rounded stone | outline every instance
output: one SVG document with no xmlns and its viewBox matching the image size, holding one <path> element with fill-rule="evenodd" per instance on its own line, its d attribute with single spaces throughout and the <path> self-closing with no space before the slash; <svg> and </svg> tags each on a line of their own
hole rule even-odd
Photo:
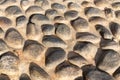
<svg viewBox="0 0 120 80">
<path fill-rule="evenodd" d="M 98 64 L 98 68 L 100 68 L 100 69 L 105 71 L 109 73 L 110 74 L 114 73 L 115 70 L 119 67 L 120 63 L 120 54 L 113 50 L 107 49 L 108 50 L 103 50 L 100 57 L 99 58 L 100 61 L 96 64 Z"/>
<path fill-rule="evenodd" d="M 49 9 L 45 11 L 45 15 L 50 18 L 52 19 L 56 16 L 58 16 L 58 12 L 56 10 L 52 9 Z"/>
<path fill-rule="evenodd" d="M 22 13 L 21 9 L 17 6 L 10 6 L 6 8 L 5 11 L 6 15 L 12 16 L 16 16 L 22 14 Z"/>
<path fill-rule="evenodd" d="M 108 0 L 94 0 L 94 3 L 96 6 L 103 7 L 103 8 L 108 6 L 109 4 Z"/>
<path fill-rule="evenodd" d="M 27 19 L 26 16 L 23 15 L 16 18 L 16 26 L 26 25 L 25 24 L 27 23 Z"/>
<path fill-rule="evenodd" d="M 86 79 L 91 80 L 114 80 L 114 78 L 110 75 L 104 72 L 102 72 L 97 70 L 93 70 L 91 71 L 86 75 Z"/>
<path fill-rule="evenodd" d="M 31 79 L 34 80 L 51 80 L 50 77 L 46 71 L 43 70 L 45 69 L 43 69 L 35 63 L 31 62 L 29 67 L 29 71 Z"/>
<path fill-rule="evenodd" d="M 33 2 L 37 5 L 41 6 L 43 9 L 44 6 L 48 6 L 49 4 L 48 0 L 36 0 Z"/>
<path fill-rule="evenodd" d="M 94 16 L 89 18 L 89 22 L 94 25 L 100 24 L 103 25 L 101 24 L 106 24 L 107 22 L 108 21 L 104 18 L 99 16 Z"/>
<path fill-rule="evenodd" d="M 61 12 L 64 12 L 66 10 L 66 6 L 62 4 L 58 3 L 52 3 L 51 6 L 51 8 Z"/>
<path fill-rule="evenodd" d="M 10 52 L 7 52 L 1 55 L 0 56 L 0 71 L 5 71 L 3 73 L 7 74 L 11 74 L 11 75 L 16 73 L 18 71 L 19 57 L 17 57 L 14 53 Z"/>
<path fill-rule="evenodd" d="M 103 17 L 103 11 L 97 8 L 93 7 L 86 7 L 85 10 L 85 15 L 89 17 L 96 16 L 101 16 L 102 15 Z M 97 13 L 97 14 L 96 15 L 96 13 Z"/>
<path fill-rule="evenodd" d="M 106 17 L 110 19 L 110 18 L 114 18 L 115 16 L 114 11 L 110 8 L 105 8 L 104 11 Z"/>
<path fill-rule="evenodd" d="M 119 52 L 120 47 L 118 42 L 108 39 L 104 39 L 106 40 L 101 41 L 100 45 L 102 49 L 111 49 Z"/>
<path fill-rule="evenodd" d="M 55 18 L 54 16 L 54 21 L 57 23 L 61 23 L 65 22 L 65 18 L 62 16 L 56 16 Z"/>
<path fill-rule="evenodd" d="M 5 17 L 0 17 L 0 27 L 4 30 L 8 29 L 10 26 L 11 28 L 12 22 L 9 18 Z"/>
<path fill-rule="evenodd" d="M 43 35 L 42 43 L 47 47 L 57 47 L 66 48 L 67 46 L 67 45 L 63 40 L 56 36 L 52 35 L 45 35 L 44 37 Z"/>
<path fill-rule="evenodd" d="M 54 26 L 51 24 L 43 24 L 42 26 L 41 24 L 42 31 L 44 34 L 45 35 L 51 35 L 55 34 L 55 26 Z"/>
<path fill-rule="evenodd" d="M 23 48 L 23 53 L 24 57 L 32 59 L 36 59 L 36 58 L 40 57 L 40 55 L 44 50 L 44 46 L 36 41 L 32 40 L 27 40 L 25 43 L 24 47 Z"/>
<path fill-rule="evenodd" d="M 52 48 L 48 48 L 45 55 L 45 62 L 46 66 L 52 66 L 52 67 L 57 65 L 63 61 L 64 61 L 66 53 L 64 50 L 65 49 L 54 47 L 50 47 Z"/>
<path fill-rule="evenodd" d="M 27 14 L 33 14 L 42 12 L 44 10 L 39 6 L 30 6 L 30 8 L 29 6 L 25 12 Z"/>
<path fill-rule="evenodd" d="M 39 39 L 41 36 L 40 32 L 37 28 L 37 27 L 34 23 L 30 23 L 30 21 L 27 25 L 26 31 L 26 35 L 28 39 L 35 40 L 39 40 Z"/>
<path fill-rule="evenodd" d="M 63 23 L 57 23 L 55 24 L 56 30 L 55 31 L 56 35 L 63 39 L 63 40 L 67 40 L 71 39 L 72 35 L 71 29 L 69 28 L 70 27 Z"/>
<path fill-rule="evenodd" d="M 43 24 L 49 21 L 49 18 L 46 16 L 42 14 L 33 14 L 30 16 L 30 20 L 31 22 L 36 24 L 37 25 Z"/>
<path fill-rule="evenodd" d="M 22 36 L 17 30 L 13 28 L 9 28 L 6 32 L 5 37 L 4 38 L 6 42 L 8 45 L 9 46 L 13 48 L 19 49 L 23 47 L 24 42 L 24 38 Z"/>
<path fill-rule="evenodd" d="M 58 65 L 57 66 L 55 70 L 55 72 L 59 77 L 63 77 L 64 79 L 69 78 L 67 79 L 72 79 L 74 77 L 78 75 L 81 75 L 82 73 L 81 69 L 77 66 L 73 64 L 68 61 L 65 61 L 63 62 Z M 69 77 L 68 78 L 68 76 L 69 76 Z"/>
<path fill-rule="evenodd" d="M 21 8 L 24 10 L 25 10 L 29 7 L 30 1 L 28 0 L 21 0 L 20 3 Z"/>
<path fill-rule="evenodd" d="M 9 52 L 9 47 L 7 45 L 4 41 L 5 40 L 0 39 L 0 55 L 3 53 L 7 52 L 8 50 Z"/>
<path fill-rule="evenodd" d="M 9 76 L 5 74 L 0 74 L 0 80 L 10 80 Z"/>
<path fill-rule="evenodd" d="M 68 8 L 72 10 L 78 10 L 80 8 L 79 4 L 73 2 L 69 2 L 68 4 Z"/>
<path fill-rule="evenodd" d="M 64 16 L 67 20 L 71 20 L 74 19 L 78 17 L 78 12 L 74 10 L 68 10 L 70 11 L 66 11 L 64 14 Z"/>
<path fill-rule="evenodd" d="M 99 43 L 100 41 L 100 37 L 97 36 L 91 33 L 87 32 L 78 32 L 76 35 L 77 42 L 78 41 L 85 41 L 93 43 Z"/>
<path fill-rule="evenodd" d="M 77 42 L 74 47 L 74 49 L 73 47 L 74 51 L 78 53 L 82 56 L 87 60 L 89 61 L 92 60 L 90 61 L 94 60 L 96 54 L 98 49 L 97 46 L 92 43 L 88 42 L 84 42 L 86 41 L 82 42 Z"/>
<path fill-rule="evenodd" d="M 83 57 L 80 55 L 78 55 L 80 54 L 75 52 L 71 51 L 73 52 L 69 52 L 67 56 L 68 60 L 72 63 L 80 67 L 81 67 L 88 64 L 87 60 Z"/>
<path fill-rule="evenodd" d="M 110 25 L 110 29 L 115 38 L 120 39 L 120 24 L 119 24 L 115 22 L 111 22 Z"/>
<path fill-rule="evenodd" d="M 112 33 L 104 26 L 102 25 L 96 25 L 95 27 L 96 29 L 100 34 L 103 39 L 112 39 L 113 37 Z"/>
<path fill-rule="evenodd" d="M 88 25 L 89 25 L 86 19 L 79 17 L 71 21 L 71 24 L 75 30 L 79 32 L 80 31 L 85 31 L 89 29 Z"/>
<path fill-rule="evenodd" d="M 31 80 L 29 76 L 25 73 L 22 73 L 19 79 L 20 80 Z"/>
</svg>

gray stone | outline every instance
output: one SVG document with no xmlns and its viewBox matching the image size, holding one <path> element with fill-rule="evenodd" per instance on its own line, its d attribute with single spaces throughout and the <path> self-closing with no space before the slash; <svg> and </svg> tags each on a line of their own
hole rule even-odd
<svg viewBox="0 0 120 80">
<path fill-rule="evenodd" d="M 58 3 L 53 3 L 52 5 L 51 3 L 51 8 L 55 9 L 55 10 L 64 12 L 66 8 L 66 6 L 62 4 Z"/>
<path fill-rule="evenodd" d="M 74 51 L 77 52 L 87 60 L 89 61 L 94 59 L 97 51 L 98 50 L 97 46 L 89 42 L 77 42 L 74 47 Z"/>
<path fill-rule="evenodd" d="M 56 36 L 52 35 L 45 35 L 42 40 L 42 43 L 47 47 L 59 47 L 66 48 L 67 46 L 67 45 L 63 40 Z"/>
<path fill-rule="evenodd" d="M 10 80 L 9 76 L 5 74 L 0 74 L 0 80 Z"/>
<path fill-rule="evenodd" d="M 114 80 L 114 78 L 108 74 L 107 73 L 96 70 L 94 70 L 90 71 L 86 76 L 86 79 L 91 80 Z"/>
<path fill-rule="evenodd" d="M 27 19 L 26 16 L 22 15 L 24 16 L 20 16 L 16 18 L 16 24 L 17 26 L 24 25 L 27 23 Z"/>
<path fill-rule="evenodd" d="M 57 23 L 55 24 L 56 30 L 55 31 L 56 35 L 63 39 L 63 40 L 67 40 L 71 39 L 72 35 L 71 29 L 69 28 L 70 27 L 63 23 Z"/>
<path fill-rule="evenodd" d="M 17 30 L 13 28 L 9 28 L 6 32 L 5 37 L 4 37 L 6 42 L 8 45 L 9 46 L 13 48 L 19 49 L 23 47 L 24 42 L 24 38 L 22 36 Z"/>
<path fill-rule="evenodd" d="M 27 25 L 26 31 L 26 35 L 28 39 L 34 40 L 38 40 L 39 39 L 41 35 L 39 30 L 38 30 L 36 25 L 34 23 L 30 23 L 30 21 Z"/>
<path fill-rule="evenodd" d="M 5 17 L 0 17 L 0 25 L 3 30 L 5 30 L 9 28 L 12 24 L 12 22 L 9 18 Z"/>
<path fill-rule="evenodd" d="M 80 8 L 79 4 L 73 2 L 69 2 L 68 4 L 68 8 L 72 10 L 78 10 Z"/>
<path fill-rule="evenodd" d="M 67 11 L 64 13 L 64 17 L 69 20 L 71 20 L 77 18 L 78 14 L 79 13 L 75 10 L 71 10 Z"/>
<path fill-rule="evenodd" d="M 110 25 L 110 29 L 115 38 L 120 39 L 120 24 L 119 24 L 115 22 L 111 22 Z"/>
<path fill-rule="evenodd" d="M 103 13 L 103 11 L 97 8 L 93 7 L 86 7 L 85 10 L 85 15 L 89 16 L 87 17 L 97 16 L 101 16 Z M 96 15 L 96 13 L 97 13 L 97 14 Z"/>
<path fill-rule="evenodd" d="M 69 52 L 67 58 L 68 56 L 68 60 L 72 63 L 80 67 L 81 67 L 88 64 L 87 60 L 83 57 L 80 55 L 78 54 L 80 53 L 73 52 Z"/>
<path fill-rule="evenodd" d="M 100 34 L 102 38 L 107 39 L 112 39 L 113 37 L 112 33 L 106 28 L 102 25 L 96 25 L 96 27 L 95 25 L 96 29 Z"/>
<path fill-rule="evenodd" d="M 25 43 L 24 47 L 23 48 L 23 54 L 26 58 L 35 59 L 40 56 L 40 55 L 44 50 L 44 46 L 36 41 L 32 40 L 27 40 Z"/>
<path fill-rule="evenodd" d="M 33 14 L 38 13 L 43 11 L 43 9 L 39 6 L 30 6 L 30 8 L 29 6 L 25 12 L 27 14 Z"/>
<path fill-rule="evenodd" d="M 48 48 L 46 52 L 45 58 L 45 62 L 46 66 L 50 66 L 51 64 L 52 67 L 57 65 L 63 61 L 65 57 L 66 53 L 62 48 L 52 47 L 53 48 Z"/>
<path fill-rule="evenodd" d="M 118 11 L 115 11 L 116 18 L 120 19 L 120 10 L 116 10 Z"/>
<path fill-rule="evenodd" d="M 22 73 L 19 80 L 31 80 L 29 76 L 25 73 Z"/>
<path fill-rule="evenodd" d="M 12 73 L 10 74 L 14 74 L 17 70 L 18 72 L 18 67 L 19 59 L 14 53 L 10 52 L 7 52 L 1 55 L 0 56 L 0 72 L 1 70 L 5 72 L 2 73 L 6 73 L 5 74 L 7 73 L 8 74 Z"/>
<path fill-rule="evenodd" d="M 73 64 L 68 61 L 65 61 L 63 62 L 58 65 L 57 66 L 55 70 L 55 73 L 59 75 L 61 77 L 65 77 L 69 76 L 71 78 L 74 76 L 76 76 L 80 74 L 81 74 L 81 69 L 77 66 Z"/>
<path fill-rule="evenodd" d="M 30 16 L 30 20 L 31 22 L 36 24 L 39 25 L 45 23 L 49 21 L 49 18 L 46 16 L 42 14 L 34 14 Z"/>
<path fill-rule="evenodd" d="M 58 13 L 56 10 L 52 9 L 49 9 L 45 11 L 45 15 L 50 18 L 52 19 L 59 14 Z"/>
<path fill-rule="evenodd" d="M 45 69 L 43 69 L 35 63 L 31 62 L 29 67 L 29 71 L 31 79 L 34 80 L 51 80 L 50 77 L 46 71 L 43 70 Z"/>
<path fill-rule="evenodd" d="M 100 37 L 97 36 L 91 33 L 87 32 L 78 32 L 76 35 L 76 39 L 79 41 L 85 41 L 93 43 L 99 43 L 100 41 Z"/>
<path fill-rule="evenodd" d="M 120 63 L 120 54 L 113 50 L 112 50 L 106 49 L 108 50 L 103 50 L 99 59 L 101 61 L 98 62 L 98 66 L 100 69 L 105 71 L 109 73 L 110 74 L 111 74 L 119 67 Z"/>
<path fill-rule="evenodd" d="M 6 43 L 1 39 L 0 40 L 0 54 L 7 52 L 9 49 Z"/>
<path fill-rule="evenodd" d="M 42 32 L 46 35 L 51 35 L 55 34 L 55 26 L 54 26 L 51 24 L 43 24 L 42 26 L 41 24 Z"/>
<path fill-rule="evenodd" d="M 79 32 L 80 31 L 84 31 L 88 29 L 89 28 L 87 20 L 83 18 L 79 17 L 71 21 L 71 24 L 75 30 Z"/>
<path fill-rule="evenodd" d="M 17 6 L 10 6 L 6 8 L 5 11 L 6 15 L 12 16 L 16 16 L 22 14 L 22 13 L 21 9 Z"/>
</svg>

